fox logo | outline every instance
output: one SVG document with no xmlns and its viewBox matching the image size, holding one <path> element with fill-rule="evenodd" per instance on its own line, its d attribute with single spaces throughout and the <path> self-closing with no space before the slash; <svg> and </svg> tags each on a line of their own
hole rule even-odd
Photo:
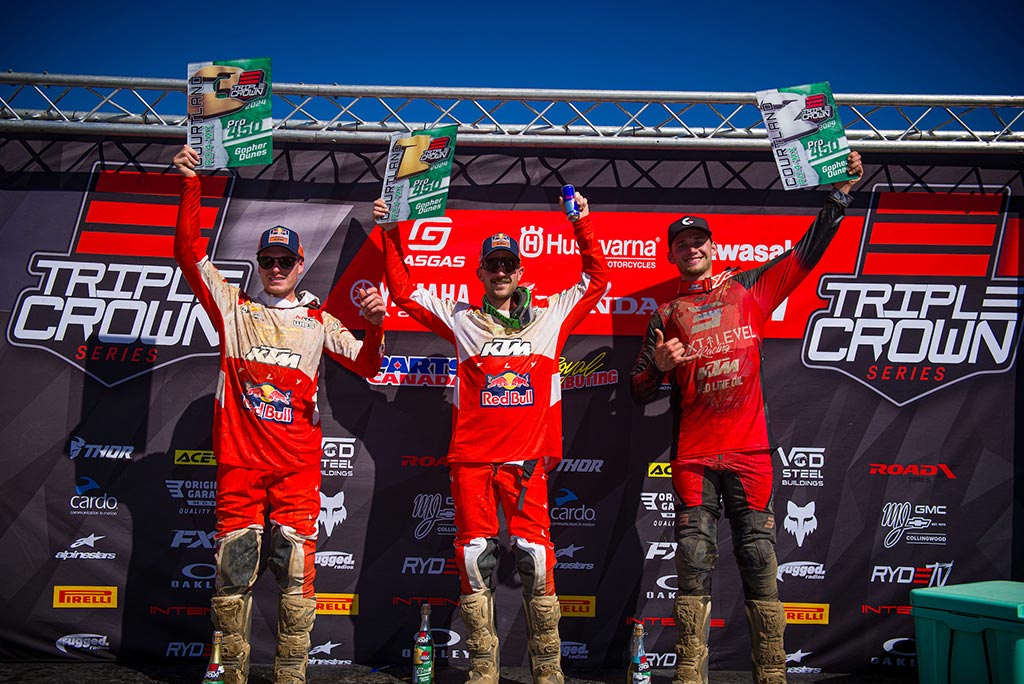
<svg viewBox="0 0 1024 684">
<path fill-rule="evenodd" d="M 806 537 L 817 529 L 817 520 L 815 516 L 815 502 L 812 501 L 803 506 L 798 506 L 789 500 L 787 510 L 787 515 L 784 521 L 784 529 L 795 536 L 798 546 L 801 547 Z"/>
<path fill-rule="evenodd" d="M 335 526 L 343 523 L 347 517 L 347 511 L 344 504 L 345 495 L 344 491 L 339 492 L 335 495 L 331 496 L 327 496 L 321 490 L 320 495 L 321 505 L 317 523 L 323 526 L 327 537 L 331 535 Z"/>
</svg>

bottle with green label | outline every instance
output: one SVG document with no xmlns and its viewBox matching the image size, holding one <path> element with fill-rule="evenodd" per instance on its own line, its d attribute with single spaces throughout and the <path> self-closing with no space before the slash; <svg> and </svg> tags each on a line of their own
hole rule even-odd
<svg viewBox="0 0 1024 684">
<path fill-rule="evenodd" d="M 636 624 L 634 627 L 631 649 L 631 655 L 627 678 L 627 684 L 650 684 L 651 680 L 650 665 L 646 657 L 643 639 L 644 632 L 642 624 Z"/>
<path fill-rule="evenodd" d="M 430 604 L 422 604 L 421 609 L 421 623 L 415 638 L 413 650 L 413 684 L 433 684 L 434 676 L 434 643 L 431 633 L 429 621 L 430 611 Z"/>
<path fill-rule="evenodd" d="M 222 631 L 214 631 L 213 636 L 211 655 L 207 669 L 203 679 L 203 684 L 224 684 L 224 671 L 221 654 L 222 635 Z"/>
</svg>

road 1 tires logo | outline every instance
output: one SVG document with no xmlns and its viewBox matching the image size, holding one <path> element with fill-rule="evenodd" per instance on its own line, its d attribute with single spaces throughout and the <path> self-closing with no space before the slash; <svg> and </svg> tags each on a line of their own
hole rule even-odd
<svg viewBox="0 0 1024 684">
<path fill-rule="evenodd" d="M 805 367 L 831 369 L 849 376 L 900 407 L 976 374 L 1004 373 L 1013 366 L 1021 333 L 1019 315 L 1022 301 L 1019 268 L 1001 260 L 1007 217 L 1007 194 L 986 194 L 959 186 L 956 192 L 874 192 L 854 275 L 827 275 L 820 280 L 817 293 L 830 304 L 811 316 L 803 341 L 802 359 Z"/>
<path fill-rule="evenodd" d="M 186 283 L 173 257 L 173 243 L 180 183 L 178 176 L 162 173 L 166 168 L 141 165 L 143 172 L 115 170 L 100 163 L 95 164 L 81 205 L 78 221 L 66 253 L 35 252 L 29 259 L 28 272 L 39 277 L 39 285 L 22 290 L 13 308 L 7 330 L 9 344 L 39 349 L 54 354 L 109 388 L 172 363 L 194 356 L 217 356 L 218 333 Z M 215 254 L 231 187 L 228 175 L 202 176 L 203 205 L 200 211 L 201 234 L 208 254 Z M 253 268 L 249 262 L 213 262 L 227 281 L 246 289 Z"/>
</svg>

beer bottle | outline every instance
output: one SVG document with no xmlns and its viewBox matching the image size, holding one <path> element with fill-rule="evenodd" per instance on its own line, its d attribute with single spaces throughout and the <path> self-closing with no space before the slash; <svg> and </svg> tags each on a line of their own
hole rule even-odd
<svg viewBox="0 0 1024 684">
<path fill-rule="evenodd" d="M 207 669 L 203 679 L 203 684 L 224 684 L 224 669 L 222 663 L 221 653 L 222 631 L 214 631 L 211 654 Z"/>
<path fill-rule="evenodd" d="M 650 666 L 646 657 L 643 641 L 644 630 L 642 624 L 636 624 L 634 627 L 631 649 L 631 657 L 627 677 L 627 684 L 650 684 L 651 679 Z"/>
<path fill-rule="evenodd" d="M 413 684 L 432 684 L 434 677 L 434 642 L 431 634 L 429 621 L 430 611 L 430 604 L 422 604 L 421 609 L 421 623 L 415 638 L 413 650 Z"/>
</svg>

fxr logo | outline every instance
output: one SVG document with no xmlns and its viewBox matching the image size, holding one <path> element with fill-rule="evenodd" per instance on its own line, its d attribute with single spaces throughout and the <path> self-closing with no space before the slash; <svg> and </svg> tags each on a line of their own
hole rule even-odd
<svg viewBox="0 0 1024 684">
<path fill-rule="evenodd" d="M 417 219 L 410 230 L 407 246 L 410 251 L 438 252 L 446 247 L 451 231 L 452 218 L 447 217 Z"/>
</svg>

